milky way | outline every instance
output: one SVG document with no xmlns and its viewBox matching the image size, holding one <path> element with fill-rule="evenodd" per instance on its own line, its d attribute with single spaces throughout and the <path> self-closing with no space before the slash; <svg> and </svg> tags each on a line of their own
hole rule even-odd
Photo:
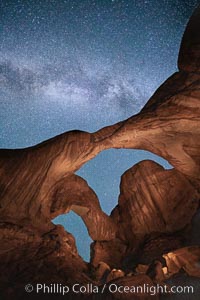
<svg viewBox="0 0 200 300">
<path fill-rule="evenodd" d="M 176 63 L 181 39 L 188 20 L 199 1 L 167 0 L 161 1 L 155 0 L 137 1 L 113 0 L 53 1 L 17 1 L 1 1 L 0 8 L 0 118 L 1 133 L 0 148 L 14 148 L 30 146 L 65 131 L 77 129 L 93 132 L 103 126 L 108 125 L 126 118 L 138 112 L 160 84 L 178 68 Z M 83 167 L 78 174 L 86 178 L 99 197 L 103 210 L 109 213 L 116 204 L 119 191 L 119 183 L 121 174 L 128 168 L 140 160 L 148 158 L 154 159 L 166 167 L 170 167 L 164 160 L 144 151 L 126 150 L 110 150 L 103 153 Z M 80 253 L 87 259 L 89 251 L 89 241 L 86 230 L 77 216 L 71 215 L 58 217 L 55 222 L 61 223 L 76 236 Z"/>
</svg>

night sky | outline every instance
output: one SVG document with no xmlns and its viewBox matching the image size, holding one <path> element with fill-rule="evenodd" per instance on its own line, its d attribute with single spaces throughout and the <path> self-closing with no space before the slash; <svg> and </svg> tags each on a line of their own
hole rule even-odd
<svg viewBox="0 0 200 300">
<path fill-rule="evenodd" d="M 188 20 L 199 1 L 195 0 L 145 0 L 88 0 L 76 1 L 70 0 L 28 1 L 4 1 L 0 2 L 0 126 L 1 130 L 0 143 L 0 148 L 16 148 L 30 146 L 66 131 L 76 129 L 92 132 L 102 127 L 127 118 L 140 110 L 152 94 L 167 77 L 177 70 L 177 57 L 182 36 Z M 116 204 L 119 192 L 120 177 L 124 171 L 140 160 L 150 158 L 156 160 L 166 168 L 171 167 L 162 159 L 145 151 L 127 150 L 109 150 L 102 153 L 82 167 L 78 174 L 85 178 L 98 195 L 102 207 L 105 212 L 109 213 Z M 56 218 L 55 223 L 60 223 L 76 237 L 79 252 L 86 260 L 89 256 L 89 245 L 90 241 L 85 227 L 79 217 L 71 213 Z"/>
</svg>

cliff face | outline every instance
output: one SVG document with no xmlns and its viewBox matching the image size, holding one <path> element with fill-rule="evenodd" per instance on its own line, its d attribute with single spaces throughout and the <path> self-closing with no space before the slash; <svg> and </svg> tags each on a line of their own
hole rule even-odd
<svg viewBox="0 0 200 300">
<path fill-rule="evenodd" d="M 76 282 L 87 283 L 95 281 L 98 286 L 106 276 L 99 278 L 99 263 L 104 262 L 105 272 L 117 267 L 124 270 L 122 279 L 117 279 L 116 284 L 132 284 L 143 281 L 153 283 L 165 280 L 182 268 L 191 276 L 200 276 L 200 271 L 197 262 L 200 257 L 199 247 L 177 249 L 173 255 L 166 253 L 185 245 L 184 239 L 187 235 L 191 220 L 199 206 L 200 178 L 200 33 L 200 7 L 190 19 L 183 38 L 178 61 L 179 71 L 171 76 L 152 96 L 140 113 L 124 121 L 104 128 L 94 133 L 75 131 L 68 132 L 30 148 L 12 150 L 0 149 L 0 256 L 1 266 L 0 278 L 1 284 L 0 293 L 5 299 L 11 297 L 23 297 L 24 285 L 28 282 L 36 283 L 41 282 L 63 282 L 69 284 Z M 159 165 L 151 161 L 142 161 L 122 174 L 119 199 L 117 207 L 113 209 L 111 216 L 107 216 L 101 209 L 97 196 L 84 179 L 74 174 L 81 166 L 102 151 L 110 148 L 127 148 L 148 150 L 163 157 L 169 161 L 175 169 L 165 170 Z M 71 210 L 81 216 L 87 227 L 89 234 L 93 240 L 91 260 L 90 264 L 86 264 L 77 253 L 74 238 L 61 227 L 53 225 L 50 221 L 60 214 L 69 212 Z M 153 264 L 154 277 L 150 271 L 141 277 L 132 275 L 127 277 L 124 272 L 138 272 L 135 268 L 139 262 L 148 264 L 158 257 L 166 260 L 168 270 L 165 274 L 159 271 L 159 263 Z M 113 272 L 108 278 L 122 277 L 122 273 Z M 173 265 L 178 257 L 180 257 L 178 267 Z M 144 294 L 135 299 L 149 299 Z"/>
</svg>

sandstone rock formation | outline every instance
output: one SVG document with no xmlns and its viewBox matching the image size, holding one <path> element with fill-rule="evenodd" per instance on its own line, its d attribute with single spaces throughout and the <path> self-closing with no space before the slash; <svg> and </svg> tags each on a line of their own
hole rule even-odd
<svg viewBox="0 0 200 300">
<path fill-rule="evenodd" d="M 133 244 L 137 240 L 138 242 L 143 241 L 145 236 L 154 233 L 170 233 L 178 231 L 182 229 L 191 222 L 191 219 L 198 207 L 198 194 L 190 182 L 179 172 L 174 169 L 170 170 L 164 170 L 164 168 L 152 161 L 142 161 L 125 172 L 122 177 L 120 187 L 120 193 L 118 205 L 113 211 L 111 216 L 115 222 L 121 225 L 119 234 L 121 239 L 129 241 Z"/>
<path fill-rule="evenodd" d="M 193 276 L 200 277 L 200 270 L 199 261 L 200 253 L 200 249 L 197 245 L 192 247 L 185 247 L 163 255 L 166 261 L 167 269 L 167 273 L 168 277 L 173 276 L 171 275 L 178 273 L 182 268 L 188 275 Z"/>
<path fill-rule="evenodd" d="M 133 274 L 138 263 L 148 257 L 150 262 L 162 255 L 166 260 L 168 273 L 174 274 L 182 269 L 190 275 L 200 277 L 199 262 L 200 254 L 199 247 L 175 250 L 184 244 L 184 238 L 189 224 L 199 205 L 200 180 L 200 9 L 199 7 L 191 18 L 183 38 L 178 61 L 179 71 L 170 77 L 154 94 L 139 114 L 119 123 L 103 128 L 94 133 L 71 131 L 29 148 L 12 150 L 0 149 L 0 274 L 0 291 L 1 299 L 27 299 L 24 293 L 24 285 L 29 282 L 33 283 L 42 282 L 48 283 L 57 282 L 68 284 L 79 282 L 83 284 L 94 282 L 101 286 L 101 279 L 92 278 L 92 269 L 97 267 L 100 262 L 108 264 L 108 268 L 122 269 L 123 273 L 132 270 Z M 141 162 L 124 173 L 121 181 L 119 201 L 111 216 L 107 216 L 101 209 L 97 196 L 84 179 L 74 174 L 81 166 L 102 151 L 111 148 L 145 149 L 159 155 L 168 160 L 174 168 L 168 171 L 152 161 Z M 91 263 L 87 265 L 78 254 L 73 237 L 60 226 L 55 226 L 51 221 L 54 217 L 72 210 L 81 216 L 93 241 Z M 116 284 L 127 285 L 143 283 L 154 284 L 148 275 L 133 275 L 115 279 Z M 115 293 L 112 298 L 149 299 L 149 294 L 135 295 Z M 163 245 L 157 251 L 151 245 L 156 245 Z"/>
</svg>

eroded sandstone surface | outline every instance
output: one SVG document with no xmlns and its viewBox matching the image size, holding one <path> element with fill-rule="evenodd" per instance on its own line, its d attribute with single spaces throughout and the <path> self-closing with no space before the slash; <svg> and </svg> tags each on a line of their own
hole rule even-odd
<svg viewBox="0 0 200 300">
<path fill-rule="evenodd" d="M 182 40 L 178 61 L 179 70 L 163 83 L 139 113 L 126 120 L 91 133 L 76 131 L 67 132 L 30 148 L 10 150 L 0 149 L 0 291 L 1 299 L 28 299 L 24 291 L 24 285 L 30 282 L 34 285 L 39 282 L 48 283 L 56 282 L 71 285 L 75 282 L 85 285 L 92 283 L 100 287 L 105 283 L 113 282 L 117 285 L 129 286 L 144 283 L 151 285 L 161 283 L 180 272 L 184 272 L 190 276 L 200 277 L 200 247 L 186 245 L 192 219 L 199 207 L 200 177 L 200 8 L 198 8 L 191 17 Z M 74 174 L 81 166 L 101 152 L 110 148 L 145 149 L 163 157 L 173 166 L 173 170 L 165 170 L 154 161 L 142 161 L 122 174 L 118 204 L 109 216 L 103 212 L 96 194 L 84 179 Z M 73 236 L 64 230 L 62 226 L 56 226 L 51 222 L 53 218 L 71 210 L 81 216 L 93 241 L 91 248 L 91 261 L 87 264 L 78 254 Z M 149 294 L 114 293 L 110 295 L 109 290 L 105 290 L 105 295 L 83 294 L 81 298 L 100 299 L 153 299 Z M 74 299 L 75 295 L 68 295 L 68 299 Z M 37 294 L 32 295 L 33 299 L 37 299 Z M 158 299 L 160 295 L 156 294 L 153 298 Z"/>
</svg>

